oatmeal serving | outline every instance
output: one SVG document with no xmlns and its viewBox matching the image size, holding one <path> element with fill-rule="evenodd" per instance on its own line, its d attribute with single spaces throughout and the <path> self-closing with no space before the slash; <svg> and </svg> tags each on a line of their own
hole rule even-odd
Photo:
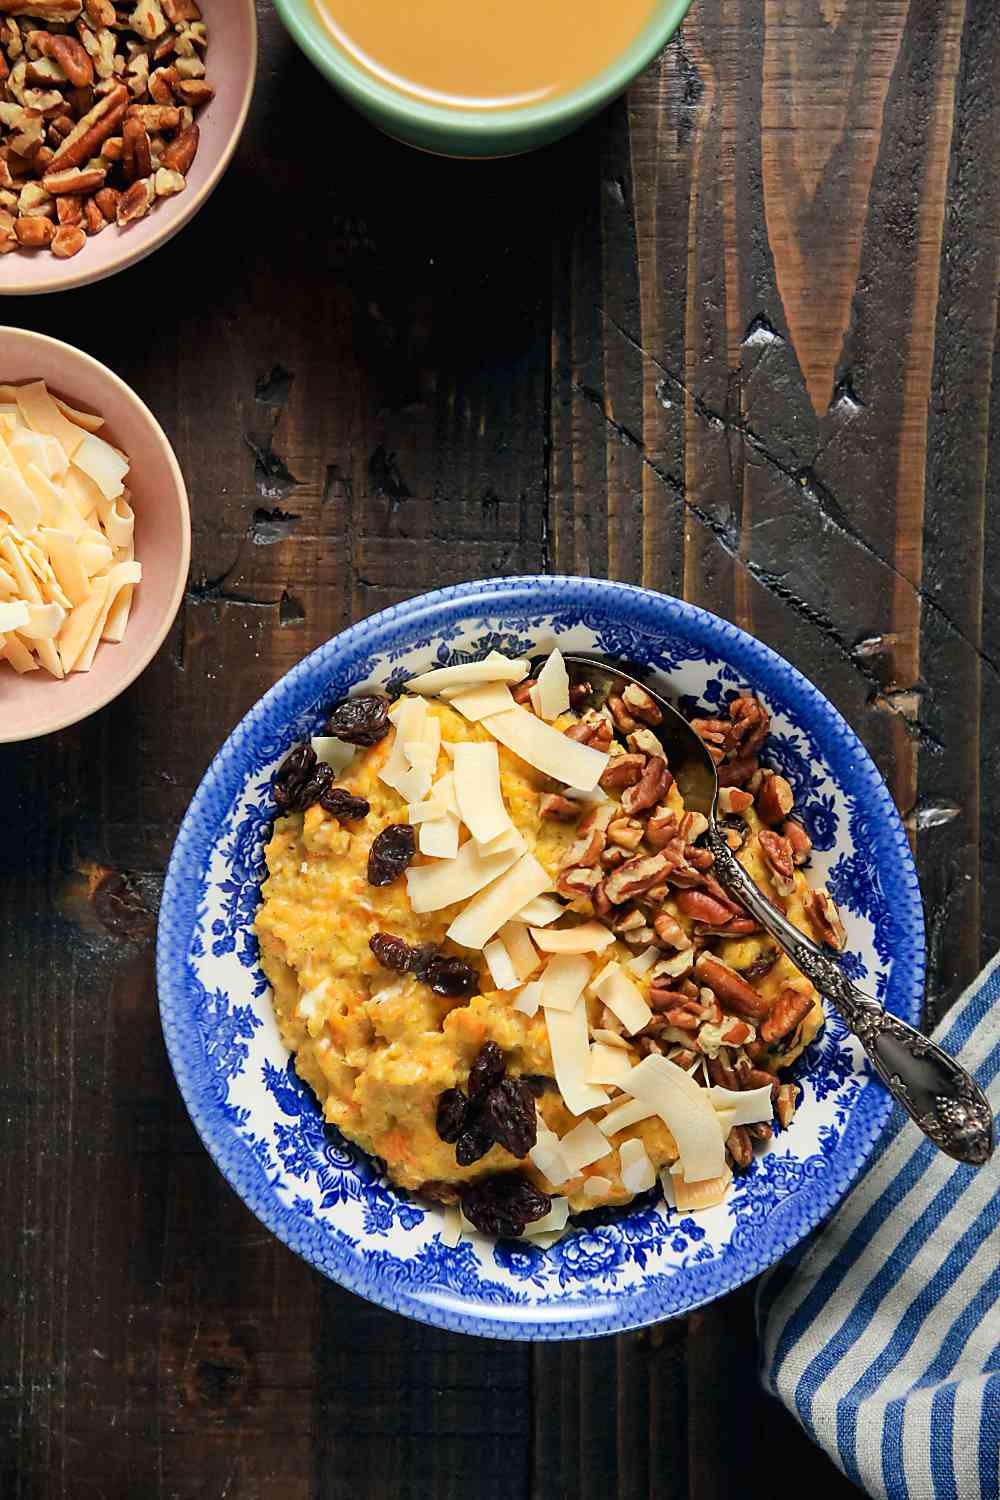
<svg viewBox="0 0 1000 1500">
<path fill-rule="evenodd" d="M 823 1010 L 810 982 L 714 880 L 703 815 L 686 810 L 655 731 L 661 715 L 654 700 L 638 686 L 598 709 L 555 651 L 534 681 L 528 663 L 499 656 L 416 676 L 396 703 L 370 692 L 335 706 L 325 735 L 295 749 L 275 774 L 276 818 L 256 928 L 281 1034 L 329 1122 L 382 1162 L 394 1183 L 460 1207 L 467 1227 L 549 1243 L 574 1213 L 624 1203 L 660 1183 L 669 1204 L 689 1212 L 718 1203 L 760 1143 L 794 1116 L 796 1087 L 780 1077 L 822 1026 Z M 846 939 L 833 901 L 804 878 L 810 839 L 795 818 L 790 783 L 759 764 L 768 733 L 768 713 L 754 697 L 738 696 L 724 717 L 694 721 L 719 766 L 721 823 L 742 864 L 795 925 L 838 949 Z"/>
</svg>

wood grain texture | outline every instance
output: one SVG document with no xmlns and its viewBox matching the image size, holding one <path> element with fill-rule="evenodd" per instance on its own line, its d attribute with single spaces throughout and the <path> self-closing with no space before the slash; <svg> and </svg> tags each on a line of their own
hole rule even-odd
<svg viewBox="0 0 1000 1500">
<path fill-rule="evenodd" d="M 159 658 L 124 697 L 80 728 L 0 754 L 9 795 L 0 905 L 7 1024 L 0 1033 L 0 1493 L 4 1500 L 342 1500 L 562 1500 L 730 1500 L 747 1495 L 746 1451 L 780 1453 L 798 1488 L 837 1497 L 856 1493 L 757 1385 L 751 1287 L 685 1320 L 595 1343 L 531 1348 L 443 1336 L 378 1311 L 323 1281 L 257 1225 L 212 1167 L 179 1102 L 159 1036 L 150 952 L 159 891 L 175 828 L 212 752 L 236 720 L 292 662 L 353 619 L 433 585 L 485 574 L 545 570 L 619 577 L 691 599 L 743 624 L 796 663 L 848 717 L 876 758 L 909 822 L 923 881 L 930 938 L 929 1016 L 940 1015 L 1000 939 L 1000 842 L 988 795 L 1000 776 L 998 280 L 1000 276 L 1000 14 L 988 0 L 698 0 L 682 30 L 624 100 L 572 139 L 534 158 L 473 166 L 416 156 L 377 136 L 342 107 L 262 8 L 262 65 L 251 119 L 233 169 L 184 235 L 122 278 L 65 297 L 9 304 L 6 320 L 71 338 L 115 367 L 158 412 L 190 481 L 194 527 L 193 570 L 182 613 Z M 277 182 L 294 210 L 257 229 L 252 253 L 230 254 L 232 230 Z M 172 315 L 136 323 L 121 307 L 162 308 L 170 291 Z M 326 125 L 289 138 L 291 115 Z"/>
</svg>

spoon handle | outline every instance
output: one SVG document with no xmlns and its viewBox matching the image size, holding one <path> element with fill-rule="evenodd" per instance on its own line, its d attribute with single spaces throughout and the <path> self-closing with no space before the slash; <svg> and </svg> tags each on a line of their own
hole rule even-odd
<svg viewBox="0 0 1000 1500">
<path fill-rule="evenodd" d="M 880 1079 L 919 1127 L 946 1154 L 969 1165 L 982 1166 L 993 1153 L 995 1142 L 991 1107 L 981 1088 L 961 1065 L 913 1027 L 886 1011 L 878 1001 L 859 990 L 821 947 L 791 923 L 765 896 L 737 859 L 713 820 L 705 839 L 716 860 L 712 871 L 725 891 L 744 906 L 786 952 L 795 965 L 838 1010 L 852 1032 L 859 1038 Z"/>
</svg>

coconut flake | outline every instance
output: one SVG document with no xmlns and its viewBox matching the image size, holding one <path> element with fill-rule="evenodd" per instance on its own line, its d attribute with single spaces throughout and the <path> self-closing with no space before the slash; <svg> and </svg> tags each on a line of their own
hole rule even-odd
<svg viewBox="0 0 1000 1500">
<path fill-rule="evenodd" d="M 663 1170 L 659 1176 L 665 1199 L 669 1206 L 683 1212 L 694 1212 L 713 1207 L 723 1202 L 732 1180 L 732 1172 L 727 1168 L 719 1177 L 693 1183 L 689 1183 L 671 1170 Z"/>
<path fill-rule="evenodd" d="M 448 1206 L 443 1211 L 443 1221 L 438 1234 L 443 1245 L 453 1248 L 459 1244 L 462 1232 L 462 1223 L 460 1211 L 457 1207 Z"/>
<path fill-rule="evenodd" d="M 513 1005 L 513 1009 L 530 1017 L 536 1015 L 541 1004 L 542 990 L 541 981 L 537 980 L 524 985 Z"/>
<path fill-rule="evenodd" d="M 507 923 L 500 929 L 499 936 L 505 947 L 520 981 L 525 981 L 535 972 L 540 962 L 539 956 L 530 938 L 527 926 L 522 922 L 515 919 Z"/>
<path fill-rule="evenodd" d="M 530 900 L 547 888 L 551 882 L 548 874 L 532 854 L 524 854 L 519 859 L 515 853 L 502 852 L 486 859 L 512 860 L 517 859 L 516 863 L 473 899 L 448 927 L 447 937 L 466 948 L 479 949 Z"/>
<path fill-rule="evenodd" d="M 352 760 L 357 752 L 357 746 L 348 743 L 335 736 L 315 736 L 310 741 L 319 762 L 329 765 L 338 776 Z"/>
<path fill-rule="evenodd" d="M 542 1005 L 549 1009 L 569 1012 L 574 1009 L 579 1003 L 591 971 L 590 961 L 583 955 L 556 955 L 548 962 L 542 977 Z"/>
<path fill-rule="evenodd" d="M 600 952 L 615 941 L 614 934 L 599 922 L 593 921 L 562 929 L 531 929 L 531 936 L 542 951 L 557 954 L 583 954 Z"/>
<path fill-rule="evenodd" d="M 656 1180 L 656 1172 L 641 1139 L 631 1138 L 621 1144 L 619 1149 L 620 1173 L 623 1186 L 626 1190 L 634 1194 L 645 1191 L 652 1187 Z"/>
<path fill-rule="evenodd" d="M 653 1107 L 639 1100 L 629 1099 L 615 1106 L 598 1123 L 598 1128 L 609 1137 L 618 1132 L 653 1116 L 657 1113 Z"/>
<path fill-rule="evenodd" d="M 574 1010 L 568 1012 L 547 1008 L 544 1012 L 556 1081 L 566 1107 L 572 1115 L 581 1115 L 608 1102 L 608 1096 L 604 1090 L 585 1081 L 589 1063 L 589 1043 L 586 1007 L 581 998 Z"/>
<path fill-rule="evenodd" d="M 444 803 L 436 800 L 432 795 L 423 802 L 407 804 L 406 814 L 410 825 L 415 827 L 423 823 L 444 818 L 448 811 Z"/>
<path fill-rule="evenodd" d="M 498 682 L 491 682 L 453 694 L 448 693 L 449 704 L 471 722 L 477 722 L 491 714 L 508 711 L 514 706 L 514 700 L 506 683 Z"/>
<path fill-rule="evenodd" d="M 513 864 L 517 857 L 514 853 L 503 853 L 491 856 L 483 856 L 472 839 L 460 848 L 454 859 L 432 865 L 410 867 L 405 873 L 411 907 L 418 914 L 435 911 L 468 899 L 496 880 Z"/>
<path fill-rule="evenodd" d="M 770 1084 L 763 1087 L 742 1092 L 732 1091 L 720 1086 L 712 1086 L 707 1090 L 710 1102 L 718 1114 L 725 1133 L 736 1126 L 770 1122 L 773 1117 L 773 1102 Z"/>
<path fill-rule="evenodd" d="M 549 1214 L 525 1226 L 525 1237 L 532 1239 L 542 1236 L 556 1233 L 564 1229 L 569 1217 L 569 1200 L 565 1197 L 553 1198 Z"/>
<path fill-rule="evenodd" d="M 611 1180 L 598 1174 L 587 1177 L 583 1185 L 583 1192 L 585 1197 L 597 1200 L 606 1198 L 613 1188 Z"/>
<path fill-rule="evenodd" d="M 573 1176 L 579 1175 L 583 1168 L 608 1155 L 612 1149 L 608 1140 L 590 1118 L 585 1118 L 560 1139 L 559 1146 Z"/>
<path fill-rule="evenodd" d="M 650 945 L 641 953 L 634 956 L 626 961 L 626 968 L 633 973 L 640 976 L 646 973 L 657 961 L 661 956 L 661 950 L 654 945 Z"/>
<path fill-rule="evenodd" d="M 419 823 L 418 842 L 419 851 L 426 856 L 441 860 L 455 860 L 459 851 L 459 819 L 446 812 L 443 816 Z"/>
<path fill-rule="evenodd" d="M 567 909 L 562 903 L 549 896 L 543 895 L 528 903 L 517 915 L 518 919 L 532 927 L 546 927 L 563 915 Z"/>
<path fill-rule="evenodd" d="M 503 800 L 500 783 L 498 750 L 495 742 L 464 742 L 455 744 L 453 771 L 455 793 L 462 820 L 479 843 L 486 844 L 510 830 L 513 825 Z"/>
<path fill-rule="evenodd" d="M 482 661 L 435 669 L 411 678 L 406 685 L 408 692 L 434 695 L 444 688 L 459 686 L 470 686 L 499 682 L 515 684 L 527 676 L 530 664 L 527 660 L 506 658 L 499 653 L 493 652 Z"/>
<path fill-rule="evenodd" d="M 552 651 L 540 672 L 537 679 L 538 706 L 536 710 L 544 720 L 552 721 L 570 709 L 569 679 L 563 656 L 557 648 Z"/>
<path fill-rule="evenodd" d="M 561 1150 L 559 1141 L 555 1133 L 540 1131 L 535 1145 L 528 1153 L 530 1161 L 552 1186 L 559 1186 L 570 1178 L 573 1174 Z"/>
<path fill-rule="evenodd" d="M 511 711 L 485 717 L 482 724 L 498 740 L 530 765 L 557 780 L 568 782 L 585 790 L 596 787 L 609 761 L 609 755 L 569 738 L 520 706 L 516 706 Z"/>
<path fill-rule="evenodd" d="M 520 980 L 505 946 L 498 937 L 485 945 L 482 951 L 489 972 L 498 991 L 507 991 L 517 989 L 520 984 Z"/>
<path fill-rule="evenodd" d="M 627 1051 L 598 1041 L 591 1046 L 587 1081 L 594 1084 L 601 1084 L 627 1088 L 627 1081 L 633 1065 Z"/>
<path fill-rule="evenodd" d="M 695 1182 L 721 1176 L 725 1165 L 724 1142 L 725 1138 L 720 1120 L 703 1090 L 681 1069 L 661 1055 L 654 1054 L 643 1059 L 631 1072 L 627 1090 L 633 1097 L 651 1105 L 668 1127 L 675 1140 L 686 1181 Z"/>
<path fill-rule="evenodd" d="M 633 1035 L 642 1031 L 652 1018 L 652 1012 L 638 989 L 628 977 L 618 963 L 610 962 L 591 984 L 591 989 L 622 1023 L 627 1033 Z"/>
</svg>

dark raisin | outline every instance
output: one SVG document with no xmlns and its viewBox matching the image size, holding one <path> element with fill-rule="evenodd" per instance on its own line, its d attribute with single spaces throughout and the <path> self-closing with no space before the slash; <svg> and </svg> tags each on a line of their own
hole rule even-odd
<svg viewBox="0 0 1000 1500">
<path fill-rule="evenodd" d="M 748 981 L 758 979 L 769 973 L 776 963 L 779 956 L 779 950 L 775 948 L 769 948 L 750 964 L 742 973 L 742 977 Z"/>
<path fill-rule="evenodd" d="M 471 1165 L 482 1158 L 489 1150 L 493 1143 L 492 1137 L 481 1121 L 476 1120 L 473 1124 L 469 1125 L 458 1138 L 456 1145 L 456 1163 L 462 1167 Z"/>
<path fill-rule="evenodd" d="M 479 1099 L 498 1083 L 505 1073 L 506 1065 L 503 1053 L 494 1041 L 486 1041 L 482 1046 L 470 1069 L 469 1080 L 469 1096 L 473 1099 Z"/>
<path fill-rule="evenodd" d="M 372 746 L 385 737 L 390 727 L 388 719 L 389 700 L 381 694 L 367 694 L 344 699 L 333 708 L 327 722 L 327 733 L 355 745 Z"/>
<path fill-rule="evenodd" d="M 528 1086 L 518 1079 L 505 1076 L 489 1090 L 482 1102 L 482 1116 L 484 1127 L 490 1131 L 494 1141 L 519 1159 L 523 1159 L 535 1145 L 537 1136 L 537 1120 L 533 1094 Z"/>
<path fill-rule="evenodd" d="M 416 852 L 415 831 L 410 825 L 396 824 L 387 826 L 376 836 L 369 850 L 367 877 L 369 884 L 378 887 L 389 885 L 400 877 L 413 859 Z"/>
<path fill-rule="evenodd" d="M 318 799 L 323 809 L 336 818 L 347 821 L 356 821 L 366 818 L 370 810 L 370 803 L 362 797 L 353 794 L 343 788 L 331 787 L 321 792 Z"/>
<path fill-rule="evenodd" d="M 413 968 L 414 949 L 400 937 L 382 932 L 377 932 L 369 938 L 369 947 L 380 964 L 397 972 L 410 972 Z"/>
<path fill-rule="evenodd" d="M 551 1208 L 551 1199 L 527 1179 L 517 1174 L 496 1175 L 471 1184 L 462 1192 L 462 1207 L 467 1219 L 482 1233 L 500 1237 L 519 1237 L 523 1232 L 526 1224 L 544 1218 Z"/>
<path fill-rule="evenodd" d="M 450 1144 L 457 1142 L 464 1131 L 469 1111 L 469 1102 L 463 1092 L 457 1088 L 449 1088 L 438 1097 L 436 1120 L 437 1133 L 441 1140 Z"/>
<path fill-rule="evenodd" d="M 420 976 L 430 987 L 435 994 L 445 998 L 462 998 L 474 993 L 478 983 L 478 973 L 471 965 L 456 957 L 435 954 L 423 967 Z"/>
<path fill-rule="evenodd" d="M 300 810 L 300 797 L 316 766 L 316 755 L 311 745 L 307 743 L 298 746 L 293 749 L 272 777 L 272 794 L 279 807 L 288 811 Z"/>
<path fill-rule="evenodd" d="M 554 1079 L 544 1075 L 522 1075 L 521 1080 L 531 1091 L 534 1096 L 539 1097 L 556 1086 Z"/>
</svg>

